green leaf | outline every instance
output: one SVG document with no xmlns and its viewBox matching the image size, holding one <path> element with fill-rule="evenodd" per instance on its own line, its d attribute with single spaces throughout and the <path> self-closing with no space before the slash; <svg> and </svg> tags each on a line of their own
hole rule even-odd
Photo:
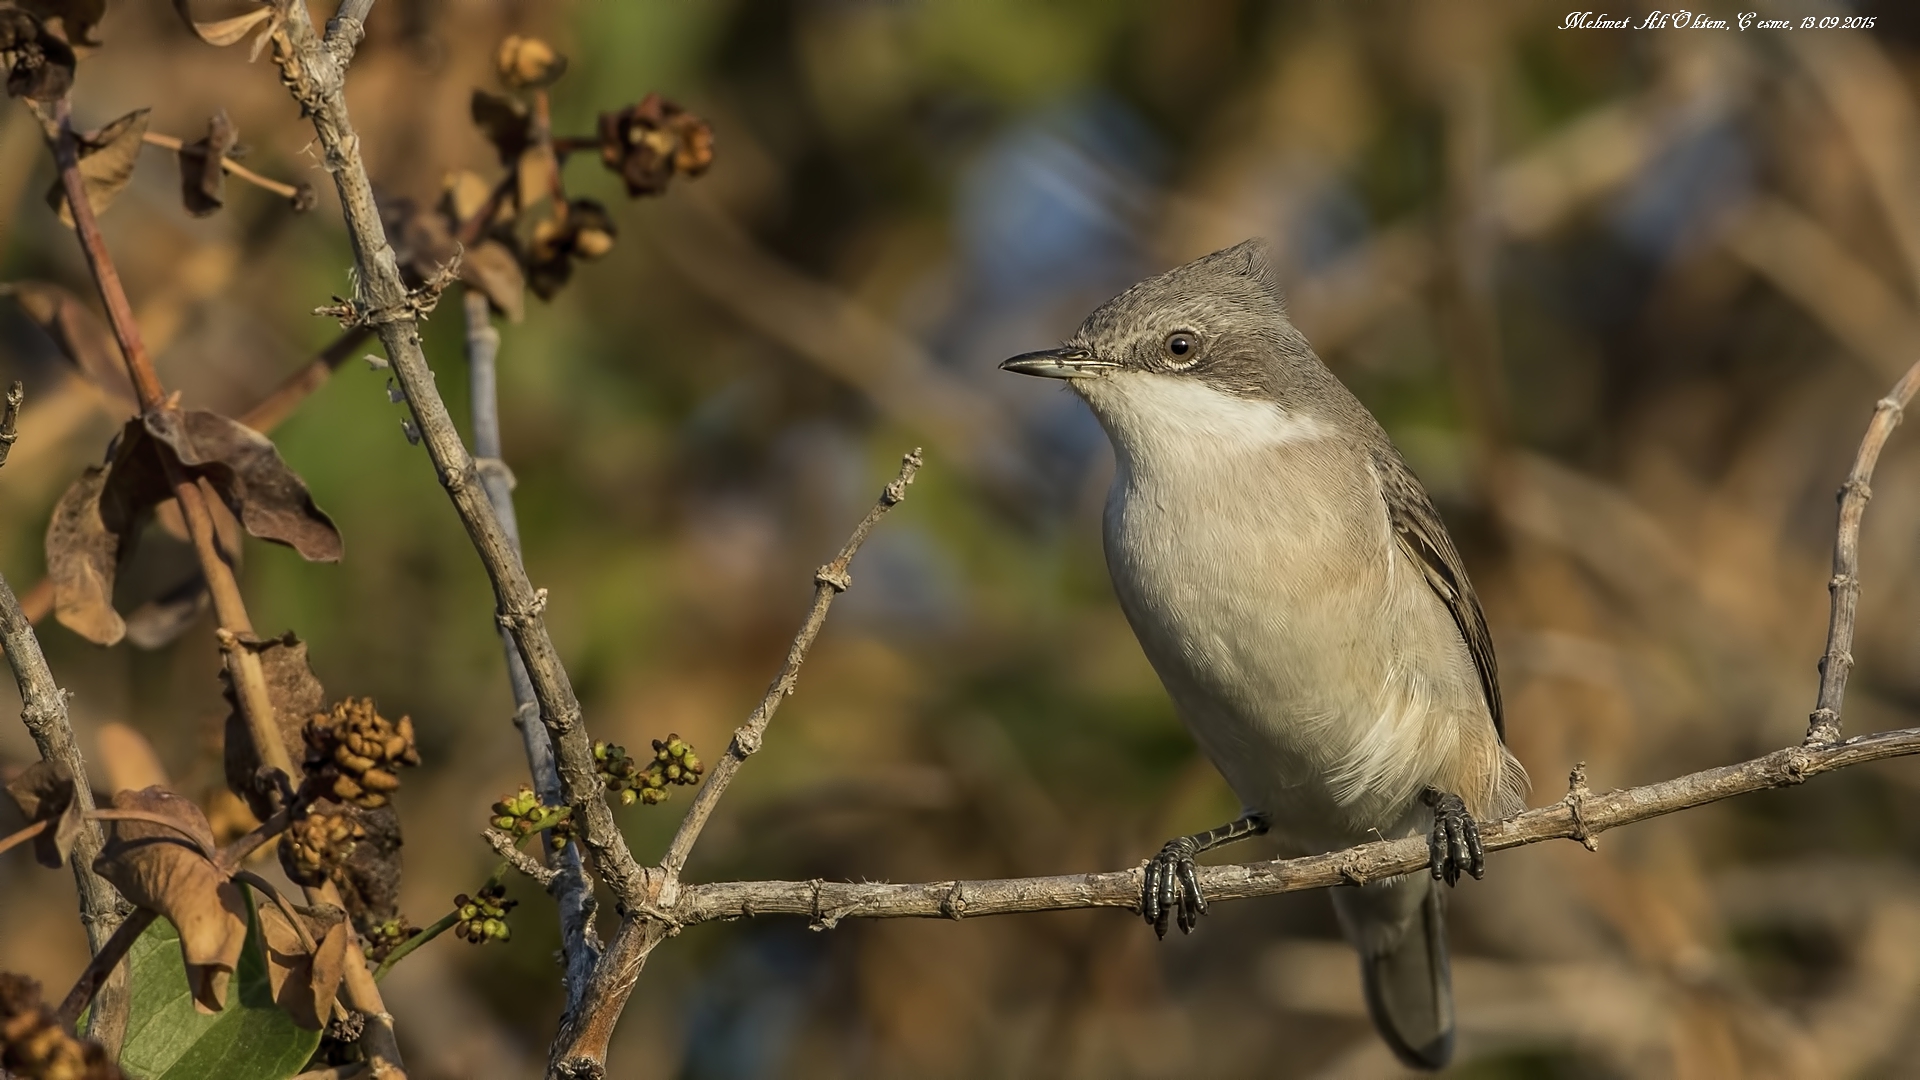
<svg viewBox="0 0 1920 1080">
<path fill-rule="evenodd" d="M 165 918 L 157 919 L 132 946 L 129 955 L 132 997 L 127 1033 L 119 1065 L 127 1076 L 139 1080 L 202 1080 L 211 1076 L 229 1080 L 283 1080 L 300 1072 L 317 1047 L 322 1033 L 300 1029 L 274 1002 L 261 949 L 258 921 L 254 916 L 235 977 L 231 980 L 225 1009 L 212 1016 L 197 1013 L 192 1000 L 176 930 Z"/>
</svg>

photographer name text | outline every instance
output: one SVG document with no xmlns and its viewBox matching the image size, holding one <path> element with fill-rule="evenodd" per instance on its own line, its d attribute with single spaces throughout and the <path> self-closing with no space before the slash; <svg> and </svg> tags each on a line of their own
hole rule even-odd
<svg viewBox="0 0 1920 1080">
<path fill-rule="evenodd" d="M 1874 16 L 1832 16 L 1762 17 L 1756 12 L 1744 12 L 1730 18 L 1683 10 L 1667 12 L 1657 10 L 1640 16 L 1627 15 L 1617 16 L 1605 12 L 1577 11 L 1567 13 L 1559 28 L 1565 30 L 1789 30 L 1871 29 L 1875 22 Z"/>
</svg>

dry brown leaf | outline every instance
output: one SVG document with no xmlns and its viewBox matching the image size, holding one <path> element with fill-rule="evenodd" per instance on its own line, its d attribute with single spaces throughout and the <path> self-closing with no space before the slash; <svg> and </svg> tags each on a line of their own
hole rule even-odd
<svg viewBox="0 0 1920 1080">
<path fill-rule="evenodd" d="M 329 1018 L 345 969 L 349 930 L 346 920 L 338 916 L 328 921 L 295 914 L 304 921 L 307 938 L 315 944 L 311 953 L 284 911 L 275 902 L 261 902 L 257 908 L 272 994 L 276 1004 L 306 1030 L 321 1030 Z"/>
<path fill-rule="evenodd" d="M 65 864 L 83 822 L 75 796 L 74 778 L 64 765 L 43 760 L 30 765 L 6 785 L 6 790 L 29 822 L 49 821 L 53 824 L 34 838 L 35 859 L 47 868 L 57 868 Z"/>
<path fill-rule="evenodd" d="M 150 599 L 144 600 L 122 616 L 125 624 L 124 639 L 136 648 L 151 651 L 165 647 L 190 629 L 211 605 L 211 598 L 203 576 L 196 566 L 184 572 L 177 582 Z"/>
<path fill-rule="evenodd" d="M 526 106 L 517 100 L 476 89 L 471 96 L 470 113 L 473 121 L 494 146 L 503 165 L 514 166 L 533 141 L 532 118 Z"/>
<path fill-rule="evenodd" d="M 401 198 L 381 202 L 380 207 L 382 221 L 406 282 L 415 287 L 433 278 L 454 259 L 461 249 L 445 214 L 439 210 L 422 206 L 410 199 Z"/>
<path fill-rule="evenodd" d="M 64 355 L 108 399 L 120 419 L 138 412 L 138 401 L 117 344 L 105 322 L 75 294 L 60 285 L 36 281 L 21 281 L 0 285 L 0 294 L 11 295 L 26 315 L 47 332 Z"/>
<path fill-rule="evenodd" d="M 236 146 L 238 135 L 224 109 L 220 109 L 209 118 L 207 135 L 182 148 L 178 155 L 181 174 L 183 203 L 188 212 L 195 217 L 210 216 L 224 206 L 224 158 Z"/>
<path fill-rule="evenodd" d="M 275 10 L 271 4 L 265 4 L 237 15 L 211 20 L 199 20 L 194 17 L 189 0 L 174 0 L 174 8 L 189 29 L 204 42 L 221 47 L 232 45 L 243 39 L 250 31 L 273 17 Z"/>
<path fill-rule="evenodd" d="M 54 593 L 54 608 L 57 621 L 89 641 L 101 645 L 114 645 L 125 635 L 125 622 L 112 605 L 113 582 L 123 538 L 106 527 L 100 514 L 100 497 L 109 475 L 106 467 L 90 467 L 72 484 L 57 503 L 48 526 L 45 543 L 47 571 Z"/>
<path fill-rule="evenodd" d="M 48 574 L 54 590 L 56 615 L 60 622 L 95 644 L 114 645 L 126 634 L 126 623 L 112 605 L 114 584 L 121 562 L 130 554 L 134 537 L 147 514 L 172 494 L 152 442 L 139 418 L 129 420 L 114 444 L 107 466 L 86 469 L 57 503 L 45 537 Z"/>
<path fill-rule="evenodd" d="M 479 175 L 469 170 L 461 170 L 447 175 L 443 183 L 442 210 L 452 220 L 464 223 L 482 210 L 492 194 L 492 185 Z"/>
<path fill-rule="evenodd" d="M 467 250 L 459 268 L 459 277 L 486 295 L 495 309 L 508 317 L 511 322 L 520 322 L 524 314 L 526 284 L 518 259 L 507 246 L 497 241 L 487 240 Z"/>
<path fill-rule="evenodd" d="M 167 785 L 168 779 L 165 769 L 150 741 L 137 730 L 124 723 L 110 722 L 101 727 L 96 735 L 96 745 L 100 762 L 107 775 L 108 789 L 112 792 Z"/>
<path fill-rule="evenodd" d="M 19 6 L 38 16 L 43 22 L 60 21 L 62 35 L 69 44 L 91 48 L 99 46 L 103 43 L 92 38 L 92 31 L 105 15 L 106 0 L 18 0 Z"/>
<path fill-rule="evenodd" d="M 151 109 L 138 109 L 114 121 L 98 131 L 76 135 L 79 151 L 79 168 L 89 202 L 96 216 L 103 213 L 130 181 L 142 147 L 150 116 Z M 66 225 L 73 226 L 73 221 L 63 185 L 57 178 L 46 199 Z"/>
<path fill-rule="evenodd" d="M 342 539 L 329 517 L 316 506 L 304 482 L 283 460 L 269 438 L 229 418 L 209 411 L 160 409 L 144 416 L 145 430 L 157 441 L 168 446 L 181 463 L 208 481 L 251 536 L 291 546 L 309 561 L 336 562 L 342 555 Z"/>
<path fill-rule="evenodd" d="M 165 916 L 177 930 L 196 1010 L 205 1013 L 219 1012 L 224 1006 L 228 984 L 236 968 L 247 937 L 248 907 L 240 890 L 204 854 L 215 847 L 211 829 L 203 813 L 189 800 L 159 788 L 115 793 L 111 803 L 117 810 L 136 811 L 165 820 L 167 825 L 145 820 L 109 820 L 109 838 L 94 867 L 132 903 Z"/>
<path fill-rule="evenodd" d="M 36 101 L 51 102 L 64 97 L 71 87 L 76 58 L 68 43 L 47 29 L 43 23 L 27 11 L 9 7 L 0 10 L 0 60 L 7 64 L 7 90 L 10 96 L 25 97 Z"/>
</svg>

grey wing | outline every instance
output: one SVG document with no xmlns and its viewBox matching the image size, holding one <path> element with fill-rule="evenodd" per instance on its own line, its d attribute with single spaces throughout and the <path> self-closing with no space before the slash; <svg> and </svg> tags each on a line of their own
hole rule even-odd
<svg viewBox="0 0 1920 1080">
<path fill-rule="evenodd" d="M 1493 646 L 1481 606 L 1468 579 L 1461 558 L 1428 494 L 1397 452 L 1389 449 L 1376 453 L 1375 463 L 1390 521 L 1402 547 L 1424 571 L 1428 583 L 1449 609 L 1474 662 L 1494 726 L 1504 742 L 1504 718 Z"/>
</svg>

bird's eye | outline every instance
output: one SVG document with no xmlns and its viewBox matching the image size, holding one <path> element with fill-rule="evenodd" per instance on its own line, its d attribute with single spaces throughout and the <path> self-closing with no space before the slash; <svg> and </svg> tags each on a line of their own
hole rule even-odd
<svg viewBox="0 0 1920 1080">
<path fill-rule="evenodd" d="M 1168 336 L 1165 347 L 1168 353 L 1177 358 L 1183 358 L 1189 356 L 1197 347 L 1197 338 L 1189 332 L 1181 331 Z"/>
</svg>

